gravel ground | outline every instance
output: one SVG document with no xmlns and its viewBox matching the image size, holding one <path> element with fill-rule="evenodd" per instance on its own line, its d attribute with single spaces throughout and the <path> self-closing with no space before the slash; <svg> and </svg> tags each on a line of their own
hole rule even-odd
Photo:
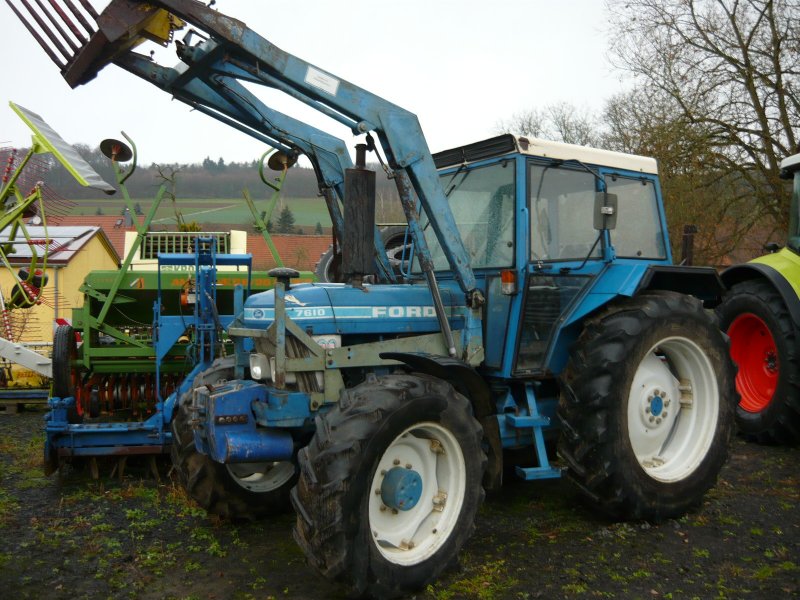
<svg viewBox="0 0 800 600">
<path fill-rule="evenodd" d="M 611 523 L 587 508 L 566 480 L 532 483 L 515 482 L 489 498 L 479 513 L 476 533 L 462 552 L 460 565 L 417 596 L 426 599 L 475 598 L 773 598 L 800 597 L 800 448 L 764 447 L 735 439 L 727 466 L 702 507 L 682 518 L 658 524 L 643 522 Z M 44 478 L 41 468 L 43 412 L 0 414 L 0 596 L 7 598 L 96 598 L 311 599 L 344 597 L 341 588 L 324 580 L 309 567 L 290 535 L 294 519 L 291 513 L 253 524 L 222 523 L 196 508 L 166 475 L 167 465 L 159 480 L 129 466 L 123 479 L 105 477 L 93 482 L 83 470 Z"/>
</svg>

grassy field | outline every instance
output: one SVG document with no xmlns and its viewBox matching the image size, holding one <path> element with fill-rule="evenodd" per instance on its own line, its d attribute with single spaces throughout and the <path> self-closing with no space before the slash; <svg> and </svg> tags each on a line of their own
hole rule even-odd
<svg viewBox="0 0 800 600">
<path fill-rule="evenodd" d="M 253 218 L 243 198 L 226 198 L 224 199 L 179 199 L 176 204 L 186 222 L 231 224 L 252 224 Z M 283 206 L 288 205 L 295 218 L 295 226 L 304 229 L 313 229 L 318 222 L 324 227 L 330 227 L 331 223 L 326 206 L 321 198 L 298 198 L 284 201 L 273 210 L 272 221 L 276 222 Z M 96 215 L 99 208 L 104 215 L 120 215 L 125 205 L 121 199 L 105 200 L 75 200 L 71 215 Z M 154 222 L 158 225 L 175 224 L 175 214 L 172 201 L 164 200 L 158 210 Z M 152 199 L 134 198 L 133 205 L 139 204 L 142 210 L 146 213 L 152 204 Z M 268 202 L 264 200 L 255 200 L 257 210 L 262 211 L 266 209 Z"/>
</svg>

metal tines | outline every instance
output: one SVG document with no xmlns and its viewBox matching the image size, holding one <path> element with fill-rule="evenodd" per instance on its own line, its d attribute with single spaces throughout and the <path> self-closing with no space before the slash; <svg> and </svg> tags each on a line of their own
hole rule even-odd
<svg viewBox="0 0 800 600">
<path fill-rule="evenodd" d="M 6 0 L 6 2 L 51 59 L 64 72 L 97 30 L 96 21 L 99 15 L 91 4 L 86 0 L 46 0 Z"/>
</svg>

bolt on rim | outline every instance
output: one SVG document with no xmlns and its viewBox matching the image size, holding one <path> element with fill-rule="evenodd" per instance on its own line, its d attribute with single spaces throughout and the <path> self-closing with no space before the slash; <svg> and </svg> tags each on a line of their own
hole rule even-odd
<svg viewBox="0 0 800 600">
<path fill-rule="evenodd" d="M 380 459 L 369 490 L 368 508 L 370 531 L 376 547 L 382 556 L 394 564 L 411 565 L 420 563 L 434 555 L 453 533 L 460 515 L 466 489 L 466 469 L 464 457 L 458 441 L 450 431 L 436 423 L 426 422 L 408 428 L 391 442 Z M 398 469 L 408 471 L 404 476 Z"/>
<path fill-rule="evenodd" d="M 714 369 L 706 353 L 694 341 L 681 337 L 669 337 L 649 349 L 634 375 L 628 401 L 628 435 L 636 460 L 649 476 L 660 482 L 675 482 L 690 476 L 702 462 L 713 442 L 719 411 L 718 402 L 719 392 Z"/>
</svg>

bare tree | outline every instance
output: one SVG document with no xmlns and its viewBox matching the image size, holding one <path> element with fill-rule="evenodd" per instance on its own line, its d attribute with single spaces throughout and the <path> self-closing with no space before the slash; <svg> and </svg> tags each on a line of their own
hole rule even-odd
<svg viewBox="0 0 800 600">
<path fill-rule="evenodd" d="M 740 217 L 748 212 L 751 201 L 748 187 L 742 185 L 738 177 L 717 168 L 716 147 L 708 127 L 690 121 L 667 95 L 651 89 L 638 88 L 616 96 L 607 102 L 602 120 L 605 126 L 600 146 L 623 152 L 651 156 L 658 160 L 661 184 L 674 255 L 678 256 L 684 224 L 694 224 L 700 228 L 695 238 L 695 257 L 698 262 L 719 264 L 740 245 L 752 228 L 754 220 Z"/>
<path fill-rule="evenodd" d="M 778 175 L 780 159 L 796 151 L 800 109 L 800 0 L 607 0 L 615 33 L 610 47 L 618 65 L 632 74 L 638 89 L 627 99 L 619 98 L 611 104 L 605 117 L 615 119 L 616 140 L 624 145 L 653 144 L 666 129 L 672 128 L 672 143 L 667 146 L 674 159 L 686 160 L 684 167 L 674 163 L 672 175 L 691 170 L 716 207 L 728 210 L 728 215 L 749 227 L 765 221 L 784 228 L 788 218 L 789 191 Z M 620 116 L 643 119 L 641 123 L 629 122 L 630 134 L 621 135 L 625 125 Z M 663 160 L 670 155 L 648 151 Z M 646 126 L 647 142 L 639 136 Z M 676 134 L 686 138 L 681 143 Z"/>
<path fill-rule="evenodd" d="M 598 125 L 595 118 L 586 110 L 581 110 L 566 101 L 549 105 L 543 109 L 534 108 L 512 114 L 511 119 L 498 121 L 496 128 L 499 132 L 535 137 L 582 145 L 595 145 L 598 139 Z"/>
<path fill-rule="evenodd" d="M 514 113 L 509 119 L 502 119 L 497 122 L 495 128 L 500 133 L 513 133 L 517 135 L 536 137 L 543 137 L 544 135 L 546 118 L 543 112 L 538 109 L 535 108 Z"/>
</svg>

